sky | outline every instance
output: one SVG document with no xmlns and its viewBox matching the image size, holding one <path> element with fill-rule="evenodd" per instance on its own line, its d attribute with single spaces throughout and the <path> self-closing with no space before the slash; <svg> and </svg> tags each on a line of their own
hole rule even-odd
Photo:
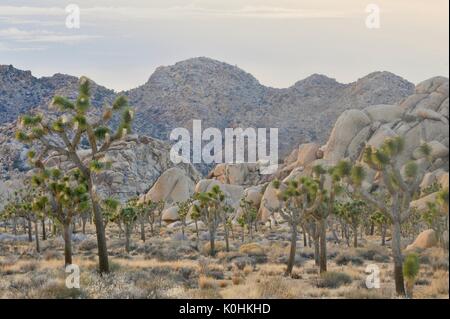
<svg viewBox="0 0 450 319">
<path fill-rule="evenodd" d="M 314 73 L 324 74 L 344 83 L 352 82 L 374 71 L 390 71 L 416 83 L 437 75 L 448 76 L 449 62 L 449 0 L 225 0 L 0 0 L 0 64 L 11 64 L 18 68 L 31 71 L 36 76 L 49 76 L 55 73 L 64 73 L 77 76 L 86 75 L 98 83 L 118 91 L 134 88 L 145 83 L 157 67 L 172 64 L 192 57 L 205 56 L 235 65 L 254 75 L 262 84 L 278 88 L 287 87 Z M 74 3 L 80 10 L 79 28 L 67 28 L 66 21 L 72 11 L 66 13 L 66 7 Z M 378 27 L 367 27 L 372 25 L 378 20 Z"/>
</svg>

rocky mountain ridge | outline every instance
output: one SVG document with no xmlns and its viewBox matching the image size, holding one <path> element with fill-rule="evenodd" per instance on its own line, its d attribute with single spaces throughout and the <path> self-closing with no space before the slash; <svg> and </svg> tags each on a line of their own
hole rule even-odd
<svg viewBox="0 0 450 319">
<path fill-rule="evenodd" d="M 323 75 L 314 74 L 288 88 L 278 89 L 267 87 L 261 84 L 250 74 L 232 65 L 207 58 L 193 58 L 170 66 L 157 68 L 145 84 L 137 88 L 119 93 L 128 96 L 131 105 L 135 107 L 137 115 L 133 130 L 137 133 L 167 140 L 172 129 L 176 127 L 191 127 L 193 119 L 201 119 L 206 127 L 215 127 L 222 129 L 229 127 L 279 127 L 280 157 L 287 155 L 295 145 L 310 141 L 325 142 L 335 120 L 344 110 L 354 108 L 360 109 L 369 105 L 394 103 L 411 94 L 415 88 L 413 84 L 389 72 L 374 72 L 350 84 L 342 84 Z M 1 65 L 0 70 L 0 124 L 14 121 L 18 115 L 34 108 L 45 109 L 53 96 L 57 94 L 75 98 L 77 90 L 77 77 L 59 74 L 50 77 L 36 78 L 28 71 L 17 70 L 12 66 Z M 94 83 L 93 90 L 93 105 L 100 105 L 113 99 L 118 93 Z"/>
</svg>

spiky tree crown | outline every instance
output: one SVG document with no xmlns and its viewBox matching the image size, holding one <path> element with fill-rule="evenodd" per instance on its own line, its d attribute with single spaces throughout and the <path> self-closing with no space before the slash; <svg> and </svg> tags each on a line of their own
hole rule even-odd
<svg viewBox="0 0 450 319">
<path fill-rule="evenodd" d="M 79 83 L 79 88 L 78 97 L 73 101 L 61 96 L 55 96 L 50 105 L 58 111 L 52 116 L 44 116 L 44 114 L 34 114 L 21 116 L 19 119 L 19 128 L 16 132 L 16 138 L 23 143 L 36 145 L 40 150 L 53 151 L 57 151 L 62 155 L 68 151 L 77 151 L 84 136 L 89 143 L 92 151 L 92 159 L 88 166 L 91 170 L 95 172 L 108 167 L 108 163 L 99 159 L 95 154 L 105 152 L 113 141 L 118 140 L 131 131 L 131 125 L 134 114 L 132 110 L 128 105 L 126 98 L 121 96 L 116 99 L 111 106 L 104 106 L 102 112 L 102 116 L 94 116 L 95 110 L 92 113 L 91 98 L 91 85 L 89 80 L 85 77 L 81 77 Z M 115 112 L 122 112 L 122 119 L 116 131 L 112 132 L 108 125 Z M 33 163 L 38 164 L 43 159 L 41 155 L 36 160 L 36 151 L 32 150 L 29 154 L 29 158 Z"/>
</svg>

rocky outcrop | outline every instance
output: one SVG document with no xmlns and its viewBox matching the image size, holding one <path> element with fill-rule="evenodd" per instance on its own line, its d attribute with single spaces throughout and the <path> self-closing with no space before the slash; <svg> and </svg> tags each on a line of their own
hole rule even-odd
<svg viewBox="0 0 450 319">
<path fill-rule="evenodd" d="M 438 238 L 434 230 L 430 229 L 429 229 L 420 233 L 412 244 L 407 246 L 406 250 L 408 251 L 412 250 L 421 249 L 425 249 L 437 246 L 438 244 Z"/>
<path fill-rule="evenodd" d="M 344 159 L 360 162 L 363 149 L 367 145 L 378 147 L 382 145 L 386 138 L 400 136 L 405 139 L 405 148 L 399 158 L 399 165 L 403 172 L 406 163 L 415 160 L 421 170 L 429 169 L 422 182 L 422 190 L 437 182 L 443 189 L 448 188 L 449 152 L 448 109 L 448 79 L 441 77 L 436 77 L 423 82 L 418 85 L 414 94 L 393 105 L 382 104 L 368 107 L 361 110 L 347 110 L 337 119 L 327 143 L 321 147 L 309 144 L 303 144 L 288 157 L 288 162 L 271 178 L 288 179 L 310 174 L 312 167 L 318 164 L 325 166 L 333 165 Z M 275 211 L 279 208 L 274 191 L 269 184 L 264 193 L 259 213 L 264 221 Z M 412 207 L 420 211 L 427 210 L 427 203 L 435 200 L 436 193 L 417 200 L 412 203 Z M 376 180 L 376 173 L 366 166 L 367 176 L 363 187 L 371 188 Z M 431 149 L 430 159 L 432 164 L 428 166 L 428 161 L 419 150 L 422 143 L 427 143 Z M 310 150 L 305 157 L 309 160 L 301 162 L 299 158 L 303 150 Z M 323 150 L 323 160 L 319 157 Z"/>
<path fill-rule="evenodd" d="M 228 184 L 245 186 L 249 186 L 259 184 L 264 176 L 261 172 L 267 167 L 258 162 L 256 163 L 237 163 L 229 164 L 225 163 L 219 164 L 209 173 L 208 178 L 217 180 L 224 184 Z"/>
<path fill-rule="evenodd" d="M 97 187 L 97 191 L 101 197 L 115 197 L 125 202 L 128 198 L 147 193 L 163 172 L 175 166 L 170 159 L 170 146 L 164 142 L 144 136 L 133 135 L 129 135 L 122 140 L 113 143 L 108 151 L 105 155 L 105 159 L 111 162 L 111 167 L 101 172 L 95 176 L 94 181 Z M 188 188 L 192 192 L 195 181 L 199 180 L 201 176 L 193 166 L 189 164 L 178 164 L 176 170 L 181 175 L 192 181 Z M 13 173 L 9 173 L 8 178 L 14 185 L 20 185 L 22 180 L 26 176 L 29 166 L 21 170 L 17 169 Z M 62 157 L 51 157 L 47 159 L 47 165 L 57 165 L 61 167 L 70 167 L 72 164 Z M 83 161 L 88 161 L 89 150 L 81 150 L 78 154 Z M 26 150 L 22 147 L 20 153 L 13 157 L 22 156 L 24 161 L 26 157 Z M 177 189 L 170 194 L 175 198 Z M 7 144 L 2 144 L 0 150 L 9 145 Z M 18 181 L 14 184 L 12 181 Z"/>
<path fill-rule="evenodd" d="M 145 195 L 141 197 L 141 201 L 146 202 L 153 202 L 164 201 L 168 205 L 185 201 L 193 195 L 196 181 L 194 177 L 187 172 L 187 171 L 177 167 L 173 167 L 162 173 L 162 174 L 151 188 Z"/>
<path fill-rule="evenodd" d="M 210 191 L 215 185 L 219 186 L 222 191 L 225 195 L 227 203 L 236 209 L 239 207 L 240 201 L 244 194 L 244 188 L 238 185 L 224 184 L 217 180 L 209 179 L 204 179 L 199 181 L 195 187 L 195 193 L 206 192 Z"/>
</svg>

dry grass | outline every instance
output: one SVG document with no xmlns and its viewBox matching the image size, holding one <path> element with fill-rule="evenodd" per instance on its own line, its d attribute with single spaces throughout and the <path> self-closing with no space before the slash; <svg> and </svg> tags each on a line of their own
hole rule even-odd
<svg viewBox="0 0 450 319">
<path fill-rule="evenodd" d="M 433 278 L 430 285 L 423 288 L 423 290 L 416 293 L 416 297 L 427 298 L 449 298 L 449 275 L 448 271 L 439 270 L 434 273 Z"/>
<path fill-rule="evenodd" d="M 263 256 L 265 255 L 265 251 L 263 247 L 260 244 L 256 243 L 250 243 L 246 244 L 240 245 L 239 252 L 245 254 L 252 256 Z"/>
<path fill-rule="evenodd" d="M 198 285 L 200 289 L 216 289 L 218 286 L 217 281 L 213 278 L 207 277 L 203 275 L 200 275 L 198 281 Z"/>
<path fill-rule="evenodd" d="M 88 240 L 74 244 L 74 261 L 81 269 L 81 289 L 66 289 L 65 284 L 66 274 L 64 270 L 63 245 L 60 240 L 51 239 L 42 243 L 42 254 L 36 254 L 33 243 L 0 243 L 0 298 L 201 298 L 371 298 L 396 298 L 389 248 L 377 246 L 378 238 L 356 249 L 335 245 L 329 246 L 328 274 L 320 276 L 313 260 L 313 249 L 299 245 L 297 256 L 303 261 L 294 267 L 292 278 L 284 276 L 286 266 L 283 258 L 287 256 L 288 242 L 283 240 L 259 242 L 265 235 L 257 233 L 255 242 L 241 245 L 238 240 L 231 242 L 232 251 L 225 253 L 223 243 L 217 242 L 218 254 L 214 257 L 204 256 L 187 242 L 181 242 L 162 237 L 150 238 L 144 243 L 133 237 L 136 247 L 132 254 L 123 254 L 123 241 L 117 239 L 117 234 L 111 237 L 116 239 L 109 242 L 111 274 L 100 277 L 97 272 L 96 242 L 92 231 Z M 414 291 L 415 298 L 449 298 L 448 264 L 448 254 L 441 249 L 435 248 L 421 251 L 421 268 Z M 381 289 L 367 289 L 365 285 L 365 266 L 370 263 L 378 265 L 381 271 Z M 346 264 L 339 261 L 341 255 L 350 260 Z"/>
</svg>

